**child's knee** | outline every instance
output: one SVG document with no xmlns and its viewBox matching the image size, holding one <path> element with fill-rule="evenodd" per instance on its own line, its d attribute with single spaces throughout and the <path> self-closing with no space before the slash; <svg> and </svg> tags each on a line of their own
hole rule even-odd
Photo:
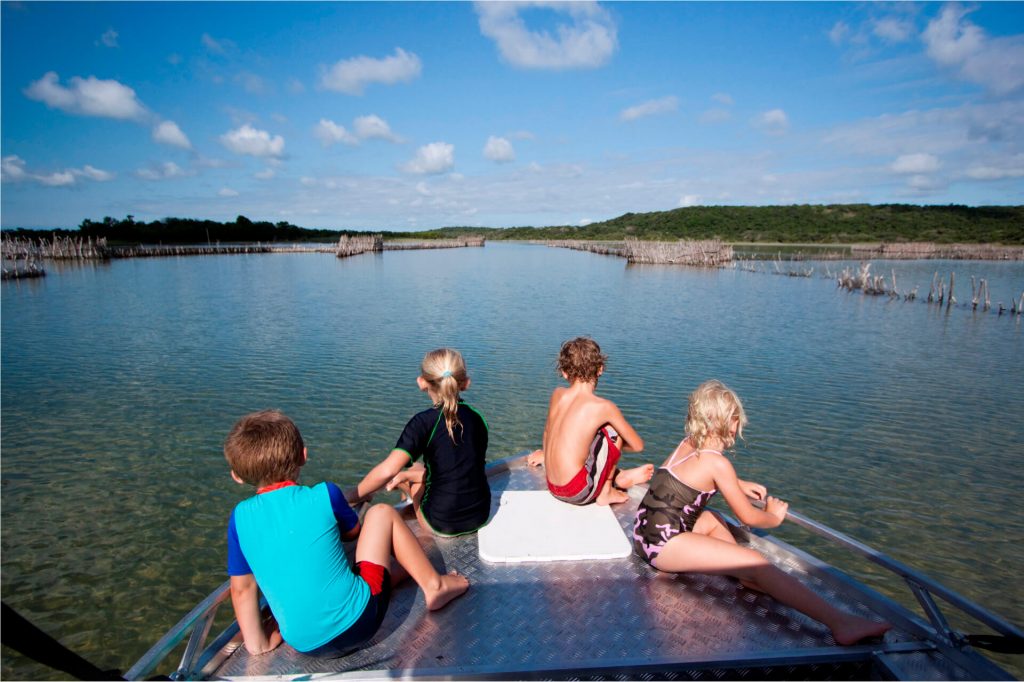
<svg viewBox="0 0 1024 682">
<path fill-rule="evenodd" d="M 364 517 L 364 525 L 370 521 L 379 522 L 389 522 L 397 515 L 397 511 L 390 505 L 383 503 L 376 503 L 366 513 Z"/>
</svg>

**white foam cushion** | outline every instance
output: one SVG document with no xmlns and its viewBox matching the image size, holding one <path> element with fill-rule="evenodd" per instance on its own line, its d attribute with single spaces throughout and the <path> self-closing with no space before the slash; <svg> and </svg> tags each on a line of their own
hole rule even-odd
<svg viewBox="0 0 1024 682">
<path fill-rule="evenodd" d="M 546 491 L 504 491 L 501 496 L 498 510 L 488 525 L 478 532 L 480 558 L 488 562 L 507 563 L 533 561 L 594 560 L 623 558 L 630 554 L 631 546 L 613 512 L 609 507 L 596 505 L 576 506 L 559 501 Z"/>
</svg>

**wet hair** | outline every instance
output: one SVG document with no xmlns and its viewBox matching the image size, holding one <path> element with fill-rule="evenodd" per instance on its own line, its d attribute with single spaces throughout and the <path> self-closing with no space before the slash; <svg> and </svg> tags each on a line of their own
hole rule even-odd
<svg viewBox="0 0 1024 682">
<path fill-rule="evenodd" d="M 685 428 L 692 446 L 697 449 L 702 448 L 705 441 L 710 437 L 719 437 L 726 449 L 733 446 L 737 437 L 742 437 L 742 428 L 748 421 L 742 404 L 738 396 L 721 382 L 716 380 L 710 380 L 703 383 L 689 396 L 687 417 Z M 730 433 L 731 421 L 738 418 L 738 425 L 735 437 Z"/>
<path fill-rule="evenodd" d="M 556 367 L 557 371 L 565 374 L 570 383 L 579 381 L 596 383 L 599 375 L 607 360 L 607 356 L 601 352 L 599 345 L 592 339 L 588 337 L 577 337 L 562 344 Z"/>
<path fill-rule="evenodd" d="M 446 426 L 451 439 L 455 441 L 455 427 L 462 427 L 457 411 L 460 391 L 467 389 L 469 379 L 464 359 L 458 351 L 450 348 L 440 348 L 426 353 L 421 364 L 421 376 L 428 384 L 438 399 L 438 403 L 445 418 Z"/>
<path fill-rule="evenodd" d="M 224 454 L 231 468 L 239 478 L 252 485 L 267 485 L 295 479 L 305 461 L 303 440 L 294 422 L 278 410 L 265 410 L 246 415 L 235 424 L 224 443 Z"/>
</svg>

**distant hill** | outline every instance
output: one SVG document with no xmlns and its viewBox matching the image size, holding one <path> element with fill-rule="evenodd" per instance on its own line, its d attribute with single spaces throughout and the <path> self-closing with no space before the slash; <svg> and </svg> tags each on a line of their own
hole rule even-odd
<svg viewBox="0 0 1024 682">
<path fill-rule="evenodd" d="M 306 229 L 284 222 L 253 221 L 243 216 L 226 223 L 205 220 L 170 218 L 151 222 L 135 221 L 131 215 L 121 221 L 108 217 L 100 221 L 84 220 L 77 230 L 5 230 L 6 235 L 39 236 L 54 233 L 66 236 L 105 237 L 113 243 L 174 243 L 307 241 L 331 242 L 343 235 L 383 233 L 386 239 L 410 238 L 415 239 L 453 238 L 464 235 L 480 235 L 492 240 L 562 239 L 615 240 L 631 237 L 647 240 L 665 240 L 717 238 L 730 243 L 768 242 L 777 243 L 845 244 L 864 242 L 907 242 L 1024 244 L 1024 206 L 1000 206 L 972 207 L 956 205 L 943 206 L 842 204 L 836 205 L 748 206 L 699 206 L 649 213 L 628 213 L 613 219 L 581 226 L 487 228 L 464 226 L 442 228 L 420 232 L 337 229 Z"/>
</svg>

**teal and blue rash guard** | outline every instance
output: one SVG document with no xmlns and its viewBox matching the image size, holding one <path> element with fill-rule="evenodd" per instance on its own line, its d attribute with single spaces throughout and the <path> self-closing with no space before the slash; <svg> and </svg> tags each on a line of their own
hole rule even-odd
<svg viewBox="0 0 1024 682">
<path fill-rule="evenodd" d="M 490 511 L 491 494 L 485 470 L 488 441 L 488 427 L 483 417 L 467 403 L 459 401 L 457 414 L 462 427 L 456 426 L 454 442 L 449 434 L 442 410 L 437 406 L 414 415 L 406 425 L 395 447 L 407 453 L 413 462 L 422 456 L 426 469 L 425 490 L 421 503 L 423 514 L 433 530 L 441 534 L 452 535 L 473 532 L 486 524 Z"/>
<path fill-rule="evenodd" d="M 353 625 L 363 612 L 370 598 L 370 586 L 352 573 L 340 535 L 355 527 L 360 521 L 334 483 L 321 483 L 311 487 L 296 485 L 289 482 L 242 501 L 234 508 L 228 524 L 228 574 L 234 576 L 252 574 L 268 602 L 286 642 L 298 651 L 310 651 L 330 641 Z"/>
</svg>

